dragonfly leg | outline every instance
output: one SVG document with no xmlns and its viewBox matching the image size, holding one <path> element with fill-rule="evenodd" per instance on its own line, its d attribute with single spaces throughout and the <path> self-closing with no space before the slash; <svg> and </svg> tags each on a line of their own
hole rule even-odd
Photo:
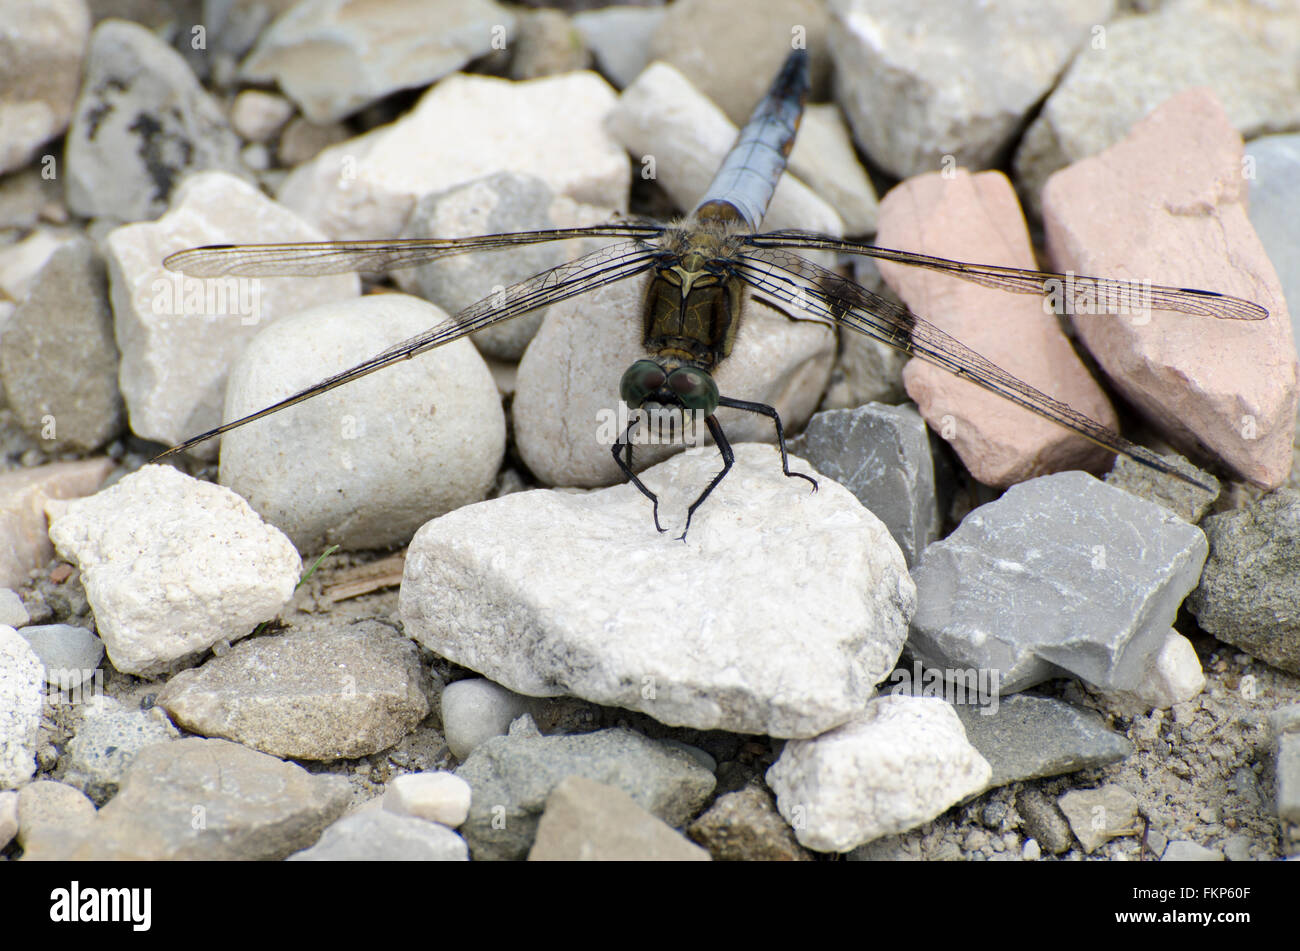
<svg viewBox="0 0 1300 951">
<path fill-rule="evenodd" d="M 687 532 L 694 512 L 705 500 L 732 468 L 734 461 L 734 454 L 731 446 L 725 434 L 715 416 L 709 415 L 706 419 L 706 423 L 723 458 L 723 468 L 688 509 L 686 523 L 682 534 L 678 539 L 684 541 Z"/>
<path fill-rule="evenodd" d="M 652 513 L 656 529 L 661 533 L 667 530 L 660 526 L 657 513 L 658 507 L 658 497 L 644 485 L 632 469 L 632 443 L 630 439 L 630 433 L 640 421 L 639 417 L 631 422 L 625 430 L 621 438 L 615 442 L 612 448 L 612 453 L 615 461 L 635 487 L 653 503 Z M 622 451 L 626 447 L 626 462 L 622 455 Z"/>
<path fill-rule="evenodd" d="M 814 478 L 805 474 L 790 471 L 786 445 L 781 421 L 775 408 L 770 405 L 721 397 L 718 405 L 766 415 L 774 421 L 782 461 L 783 471 L 786 476 L 803 478 L 812 484 L 815 493 L 819 485 Z"/>
</svg>

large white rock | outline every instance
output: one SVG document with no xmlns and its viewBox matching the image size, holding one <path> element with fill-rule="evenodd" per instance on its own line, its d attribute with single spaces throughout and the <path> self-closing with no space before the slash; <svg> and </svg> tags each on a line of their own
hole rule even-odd
<svg viewBox="0 0 1300 951">
<path fill-rule="evenodd" d="M 461 67 L 511 39 L 515 25 L 514 14 L 490 0 L 371 0 L 362 4 L 344 0 L 304 0 L 274 22 L 263 34 L 240 70 L 244 78 L 255 81 L 275 80 L 312 122 L 323 123 L 340 119 L 393 91 L 426 84 Z"/>
<path fill-rule="evenodd" d="M 487 366 L 469 340 L 461 340 L 387 368 L 227 434 L 221 450 L 220 482 L 246 498 L 257 512 L 285 532 L 302 552 L 317 551 L 333 543 L 348 548 L 374 548 L 404 544 L 426 520 L 484 497 L 492 486 L 505 449 L 505 423 L 499 395 Z M 403 294 L 378 294 L 317 307 L 277 322 L 255 338 L 231 372 L 225 416 L 226 422 L 253 413 L 446 320 L 447 314 L 428 302 Z"/>
<path fill-rule="evenodd" d="M 817 852 L 846 852 L 881 836 L 902 832 L 935 818 L 956 802 L 983 789 L 991 776 L 991 766 L 966 739 L 965 731 L 953 707 L 941 698 L 885 696 L 873 700 L 856 719 L 813 739 L 788 741 L 776 763 L 767 772 L 766 781 L 776 794 L 778 811 L 793 826 L 798 842 Z"/>
<path fill-rule="evenodd" d="M 881 522 L 838 484 L 823 478 L 815 495 L 804 480 L 784 477 L 774 447 L 738 444 L 734 469 L 697 511 L 684 543 L 678 539 L 687 507 L 720 469 L 716 452 L 687 453 L 644 473 L 643 481 L 661 497 L 662 536 L 654 530 L 649 502 L 630 484 L 590 493 L 523 492 L 460 510 L 422 527 L 408 550 L 400 601 L 405 631 L 423 645 L 520 693 L 535 696 L 575 695 L 594 702 L 639 710 L 667 724 L 778 736 L 812 736 L 854 717 L 900 654 L 915 596 L 901 553 Z M 805 461 L 791 458 L 792 471 L 811 472 Z"/>
<path fill-rule="evenodd" d="M 22 167 L 36 155 L 42 145 L 65 130 L 71 118 L 91 19 L 85 0 L 49 0 L 43 3 L 32 3 L 28 0 L 0 0 L 0 109 L 0 175 Z"/>
<path fill-rule="evenodd" d="M 324 150 L 315 159 L 294 170 L 277 193 L 280 200 L 334 238 L 382 238 L 397 236 L 421 196 L 500 171 L 526 172 L 544 180 L 557 192 L 589 205 L 625 209 L 629 183 L 628 158 L 605 130 L 602 122 L 615 103 L 615 91 L 596 74 L 583 71 L 517 83 L 484 76 L 454 75 L 436 84 L 409 113 L 393 123 Z"/>
<path fill-rule="evenodd" d="M 686 77 L 667 63 L 657 62 L 648 67 L 623 92 L 606 122 L 611 133 L 632 155 L 642 176 L 658 181 L 681 209 L 691 210 L 705 194 L 724 156 L 734 143 L 739 130 L 719 107 L 696 89 Z M 834 209 L 795 176 L 786 173 L 778 183 L 762 229 L 802 228 L 836 236 L 843 235 L 844 224 Z"/>
<path fill-rule="evenodd" d="M 256 624 L 271 618 L 290 600 L 301 573 L 301 560 L 286 536 L 262 521 L 243 499 L 223 487 L 193 479 L 168 466 L 148 465 L 95 495 L 71 501 L 53 500 L 45 507 L 51 519 L 50 536 L 59 554 L 81 567 L 83 584 L 110 661 L 118 670 L 141 676 L 155 675 L 222 640 L 232 641 L 250 634 Z"/>
<path fill-rule="evenodd" d="M 200 245 L 322 240 L 325 236 L 245 182 L 220 172 L 191 175 L 178 190 L 171 210 L 157 221 L 123 226 L 111 232 L 106 241 L 117 342 L 122 354 L 119 379 L 133 431 L 144 438 L 173 444 L 219 425 L 229 367 L 258 329 L 268 321 L 328 301 L 359 295 L 358 276 L 197 279 L 164 269 L 162 259 L 174 252 Z"/>
<path fill-rule="evenodd" d="M 16 788 L 29 780 L 35 771 L 35 755 L 45 691 L 43 666 L 27 641 L 9 626 L 0 625 L 0 789 Z"/>
<path fill-rule="evenodd" d="M 621 428 L 619 389 L 621 377 L 632 363 L 647 356 L 642 344 L 645 295 L 649 276 L 627 279 L 553 305 L 520 364 L 512 410 L 517 447 L 528 468 L 545 484 L 589 487 L 613 484 L 623 478 L 610 450 Z M 816 407 L 829 377 L 836 351 L 835 334 L 826 325 L 806 320 L 797 321 L 755 298 L 749 298 L 732 354 L 721 362 L 714 378 L 723 396 L 775 405 L 788 434 L 800 429 Z M 775 427 L 767 416 L 723 408 L 717 415 L 731 442 L 775 441 Z M 676 447 L 665 445 L 635 445 L 633 460 L 637 469 L 666 458 Z"/>
</svg>

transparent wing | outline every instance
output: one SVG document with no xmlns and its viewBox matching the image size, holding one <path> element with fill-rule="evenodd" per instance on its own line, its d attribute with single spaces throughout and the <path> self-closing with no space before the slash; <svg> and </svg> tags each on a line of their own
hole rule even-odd
<svg viewBox="0 0 1300 951">
<path fill-rule="evenodd" d="M 1143 313 L 1150 310 L 1167 310 L 1222 319 L 1255 320 L 1267 318 L 1269 311 L 1255 303 L 1213 291 L 1150 284 L 1145 282 L 1057 273 L 961 262 L 829 237 L 812 232 L 782 230 L 747 236 L 746 243 L 758 248 L 814 249 L 855 254 L 938 271 L 981 285 L 1015 293 L 1066 296 L 1076 312 L 1098 312 L 1084 309 L 1091 306 L 1105 313 Z"/>
<path fill-rule="evenodd" d="M 228 276 L 259 277 L 282 276 L 316 276 L 357 271 L 377 272 L 417 265 L 452 255 L 568 239 L 604 237 L 649 240 L 662 235 L 663 229 L 654 225 L 628 224 L 501 234 L 451 239 L 401 239 L 358 241 L 339 241 L 241 245 L 214 245 L 180 251 L 167 257 L 163 266 L 190 276 L 206 278 Z"/>
<path fill-rule="evenodd" d="M 640 241 L 630 241 L 598 250 L 514 284 L 469 306 L 453 317 L 429 330 L 405 340 L 354 366 L 259 411 L 194 437 L 161 453 L 157 459 L 183 451 L 197 444 L 330 390 L 390 365 L 451 342 L 483 328 L 497 324 L 531 311 L 633 276 L 651 268 L 657 258 L 658 250 Z"/>
<path fill-rule="evenodd" d="M 1150 451 L 1131 442 L 1007 372 L 913 312 L 791 252 L 774 248 L 752 251 L 734 264 L 738 276 L 753 288 L 828 321 L 850 328 L 948 371 L 1060 425 L 1113 452 L 1122 453 L 1147 466 L 1209 490 L 1208 486 L 1177 470 Z"/>
</svg>

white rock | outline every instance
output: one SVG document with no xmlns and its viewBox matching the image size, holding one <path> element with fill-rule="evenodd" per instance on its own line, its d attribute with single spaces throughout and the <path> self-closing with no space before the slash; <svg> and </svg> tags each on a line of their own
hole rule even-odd
<svg viewBox="0 0 1300 951">
<path fill-rule="evenodd" d="M 139 436 L 171 444 L 219 425 L 229 367 L 259 328 L 270 320 L 325 302 L 359 295 L 358 276 L 197 279 L 164 269 L 163 258 L 176 251 L 209 244 L 322 240 L 325 236 L 244 182 L 226 174 L 213 172 L 190 176 L 178 190 L 171 210 L 155 222 L 128 225 L 111 231 L 106 241 L 117 342 L 122 354 L 120 382 L 133 430 Z"/>
<path fill-rule="evenodd" d="M 238 93 L 230 108 L 230 121 L 235 130 L 248 142 L 260 143 L 269 140 L 287 123 L 294 113 L 294 106 L 283 97 L 260 90 L 250 89 Z"/>
<path fill-rule="evenodd" d="M 807 105 L 789 160 L 789 170 L 839 213 L 846 234 L 859 235 L 875 233 L 879 201 L 866 171 L 858 160 L 849 129 L 836 105 Z"/>
<path fill-rule="evenodd" d="M 0 588 L 0 625 L 16 628 L 22 627 L 30 622 L 30 616 L 21 598 L 16 591 L 10 588 Z"/>
<path fill-rule="evenodd" d="M 21 301 L 31 288 L 36 277 L 58 248 L 75 240 L 77 234 L 72 229 L 39 227 L 23 240 L 0 249 L 0 292 L 15 301 Z"/>
<path fill-rule="evenodd" d="M 521 231 L 580 227 L 610 222 L 614 211 L 576 203 L 566 196 L 558 196 L 538 177 L 516 172 L 502 172 L 423 197 L 411 214 L 403 235 L 415 238 L 455 238 Z M 594 239 L 549 242 L 518 247 L 508 252 L 453 255 L 417 267 L 395 270 L 393 275 L 398 285 L 453 314 L 485 297 L 609 242 Z M 540 308 L 510 321 L 477 332 L 470 337 L 483 355 L 517 362 L 541 324 L 549 308 Z"/>
<path fill-rule="evenodd" d="M 642 313 L 649 276 L 627 279 L 553 305 L 520 364 L 512 410 L 516 441 L 520 454 L 538 480 L 551 485 L 588 487 L 614 484 L 623 478 L 610 450 L 625 424 L 619 426 L 619 381 L 634 361 L 644 358 Z M 777 408 L 787 433 L 796 432 L 813 412 L 825 388 L 835 356 L 835 335 L 825 324 L 796 320 L 751 297 L 732 352 L 713 375 L 723 396 L 766 403 Z M 724 408 L 716 414 L 731 442 L 775 441 L 775 427 L 767 416 Z M 635 445 L 633 459 L 636 469 L 660 461 L 677 448 L 669 445 Z"/>
<path fill-rule="evenodd" d="M 1124 139 L 1132 126 L 1165 101 L 1191 87 L 1210 87 L 1243 138 L 1294 128 L 1300 123 L 1300 75 L 1294 67 L 1300 52 L 1300 9 L 1294 4 L 1219 3 L 1215 0 L 1174 0 L 1148 14 L 1120 18 L 1105 26 L 1099 49 L 1091 41 L 1072 62 L 1021 139 L 1014 163 L 1017 181 L 1029 211 L 1037 212 L 1042 187 L 1052 172 L 1082 158 L 1096 154 Z"/>
<path fill-rule="evenodd" d="M 610 132 L 632 155 L 642 175 L 655 179 L 682 209 L 691 210 L 704 195 L 726 153 L 733 144 L 739 130 L 719 108 L 693 86 L 680 72 L 663 62 L 655 62 L 624 90 L 607 122 Z M 787 173 L 778 183 L 762 229 L 802 228 L 836 236 L 844 234 L 844 224 L 836 211 L 796 177 Z"/>
<path fill-rule="evenodd" d="M 41 146 L 64 131 L 70 121 L 80 78 L 81 65 L 90 28 L 90 13 L 84 0 L 48 0 L 42 4 L 25 0 L 0 0 L 0 119 L 0 175 L 24 166 L 38 154 Z"/>
<path fill-rule="evenodd" d="M 461 340 L 383 370 L 225 435 L 219 481 L 247 499 L 256 511 L 287 534 L 302 551 L 317 551 L 331 544 L 364 549 L 404 544 L 424 521 L 484 497 L 493 485 L 505 448 L 505 420 L 499 396 L 487 366 L 468 340 Z M 378 294 L 314 308 L 275 323 L 254 339 L 231 372 L 225 411 L 227 421 L 255 412 L 448 319 L 445 313 L 427 302 L 403 294 Z"/>
<path fill-rule="evenodd" d="M 977 5 L 953 5 L 943 0 L 924 0 L 904 6 L 882 0 L 832 0 L 835 27 L 829 33 L 836 70 L 836 91 L 865 153 L 900 179 L 942 168 L 946 157 L 954 167 L 988 168 L 1017 135 L 1026 114 L 1051 87 L 1076 52 L 1093 38 L 1092 28 L 1108 21 L 1116 0 L 997 0 Z"/>
<path fill-rule="evenodd" d="M 311 121 L 321 123 L 340 119 L 397 90 L 425 85 L 508 43 L 515 31 L 515 14 L 490 0 L 373 0 L 361 4 L 346 0 L 304 0 L 263 31 L 255 48 L 241 66 L 242 78 L 256 82 L 274 80 Z"/>
<path fill-rule="evenodd" d="M 454 75 L 438 83 L 401 120 L 322 151 L 314 160 L 294 170 L 277 193 L 282 202 L 335 238 L 384 238 L 398 235 L 419 198 L 498 171 L 522 171 L 542 178 L 557 192 L 589 205 L 625 209 L 630 179 L 627 155 L 603 128 L 603 120 L 615 103 L 615 93 L 604 80 L 591 72 L 580 72 L 517 83 L 483 76 Z"/>
<path fill-rule="evenodd" d="M 437 771 L 398 776 L 391 782 L 383 797 L 383 808 L 391 812 L 433 821 L 452 828 L 458 828 L 467 819 L 471 798 L 471 789 L 468 783 L 451 772 Z"/>
<path fill-rule="evenodd" d="M 882 836 L 907 831 L 938 816 L 956 802 L 986 787 L 992 768 L 966 738 L 964 729 L 952 707 L 940 698 L 885 696 L 873 700 L 857 718 L 814 739 L 787 742 L 778 761 L 767 771 L 766 781 L 776 794 L 778 811 L 794 828 L 797 841 L 816 852 L 845 852 Z"/>
<path fill-rule="evenodd" d="M 468 507 L 425 525 L 409 547 L 400 601 L 406 632 L 430 650 L 529 696 L 571 695 L 647 713 L 666 724 L 780 736 L 812 736 L 847 720 L 864 706 L 873 685 L 890 671 L 902 647 L 915 598 L 901 553 L 883 525 L 842 487 L 824 478 L 815 494 L 804 480 L 784 477 L 775 448 L 744 443 L 735 447 L 736 466 L 698 510 L 684 542 L 678 541 L 687 507 L 720 469 L 716 453 L 684 454 L 643 474 L 643 481 L 661 496 L 660 523 L 675 531 L 655 533 L 649 503 L 631 484 L 591 493 L 528 491 Z M 806 462 L 791 458 L 792 471 L 810 472 Z"/>
<path fill-rule="evenodd" d="M 512 722 L 530 709 L 529 700 L 498 684 L 483 678 L 470 678 L 449 683 L 441 694 L 441 713 L 444 734 L 450 753 L 463 762 L 477 746 L 491 737 L 506 735 Z"/>
<path fill-rule="evenodd" d="M 16 788 L 26 782 L 35 772 L 35 756 L 44 696 L 44 676 L 42 664 L 25 639 L 11 627 L 0 625 L 0 789 Z"/>
<path fill-rule="evenodd" d="M 251 633 L 255 625 L 274 616 L 290 599 L 301 573 L 301 561 L 287 538 L 258 517 L 244 500 L 227 489 L 188 477 L 168 466 L 148 465 L 95 495 L 73 501 L 47 503 L 51 538 L 61 555 L 81 567 L 84 587 L 111 662 L 118 670 L 146 677 L 163 672 L 180 660 L 222 640 L 233 641 Z"/>
<path fill-rule="evenodd" d="M 1168 710 L 1176 704 L 1188 701 L 1199 695 L 1205 686 L 1206 678 L 1194 647 L 1189 640 L 1174 629 L 1169 629 L 1163 644 L 1150 660 L 1138 686 L 1133 691 L 1107 692 L 1107 699 L 1118 709 L 1134 714 L 1145 714 L 1154 709 Z"/>
<path fill-rule="evenodd" d="M 662 20 L 664 12 L 662 8 L 647 7 L 611 6 L 599 9 L 577 12 L 572 19 L 573 25 L 594 55 L 599 68 L 616 86 L 623 88 L 630 84 L 648 63 L 650 40 Z"/>
</svg>

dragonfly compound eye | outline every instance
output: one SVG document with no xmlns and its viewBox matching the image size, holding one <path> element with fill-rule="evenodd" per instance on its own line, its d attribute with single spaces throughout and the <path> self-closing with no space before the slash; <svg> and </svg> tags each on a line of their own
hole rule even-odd
<svg viewBox="0 0 1300 951">
<path fill-rule="evenodd" d="M 720 398 L 717 386 L 711 375 L 703 370 L 693 367 L 679 367 L 668 376 L 668 387 L 678 397 L 685 408 L 710 415 L 716 410 Z"/>
<path fill-rule="evenodd" d="M 623 375 L 620 386 L 620 395 L 629 408 L 639 408 L 649 396 L 662 388 L 667 378 L 667 374 L 662 367 L 650 360 L 638 360 Z"/>
</svg>

